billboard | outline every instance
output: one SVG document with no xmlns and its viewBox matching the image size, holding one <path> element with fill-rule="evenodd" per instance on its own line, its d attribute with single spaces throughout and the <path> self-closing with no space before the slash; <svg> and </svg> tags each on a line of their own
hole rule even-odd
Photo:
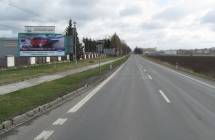
<svg viewBox="0 0 215 140">
<path fill-rule="evenodd" d="M 64 40 L 64 36 L 60 34 L 53 34 L 35 33 L 19 33 L 18 36 L 18 50 L 19 56 L 64 56 L 65 54 Z"/>
</svg>

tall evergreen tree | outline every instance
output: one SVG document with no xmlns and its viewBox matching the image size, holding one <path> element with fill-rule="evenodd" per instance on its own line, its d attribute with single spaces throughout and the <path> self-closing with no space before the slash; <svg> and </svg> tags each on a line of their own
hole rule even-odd
<svg viewBox="0 0 215 140">
<path fill-rule="evenodd" d="M 65 33 L 66 31 L 66 36 L 72 36 L 73 34 L 72 20 L 70 18 L 69 23 L 68 28 L 67 26 Z"/>
<path fill-rule="evenodd" d="M 80 56 L 80 54 L 81 56 L 83 52 L 81 51 L 84 49 L 81 49 L 81 43 L 80 43 L 77 31 L 75 24 L 76 25 L 74 22 L 74 26 L 71 19 L 69 20 L 69 24 L 68 26 L 65 30 L 65 34 L 66 36 L 70 36 L 72 41 L 72 45 L 70 46 L 76 46 L 76 49 L 75 48 L 75 47 L 72 48 L 73 50 L 71 54 L 71 56 L 73 55 L 74 57 L 74 55 L 75 49 L 76 51 L 76 57 L 79 58 Z"/>
</svg>

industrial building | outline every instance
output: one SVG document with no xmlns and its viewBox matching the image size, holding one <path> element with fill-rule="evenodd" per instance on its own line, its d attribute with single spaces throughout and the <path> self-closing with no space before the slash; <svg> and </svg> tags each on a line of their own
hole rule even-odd
<svg viewBox="0 0 215 140">
<path fill-rule="evenodd" d="M 0 57 L 4 57 L 8 55 L 11 55 L 16 56 L 17 50 L 17 38 L 0 38 Z"/>
</svg>

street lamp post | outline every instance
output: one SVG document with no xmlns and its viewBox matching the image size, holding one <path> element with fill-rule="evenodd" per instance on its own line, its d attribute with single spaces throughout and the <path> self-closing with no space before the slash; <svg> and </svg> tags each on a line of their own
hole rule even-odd
<svg viewBox="0 0 215 140">
<path fill-rule="evenodd" d="M 99 54 L 99 73 L 101 73 L 101 57 L 102 45 L 101 44 L 97 44 L 96 48 L 97 46 L 97 51 Z"/>
<path fill-rule="evenodd" d="M 99 73 L 101 73 L 101 52 L 99 50 Z"/>
<path fill-rule="evenodd" d="M 76 22 L 73 22 L 74 26 L 73 32 L 74 38 L 74 58 L 76 65 L 77 63 L 77 58 L 76 45 Z"/>
</svg>

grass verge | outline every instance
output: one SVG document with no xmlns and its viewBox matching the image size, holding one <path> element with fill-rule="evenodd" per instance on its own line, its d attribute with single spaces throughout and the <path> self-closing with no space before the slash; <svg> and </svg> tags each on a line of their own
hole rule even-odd
<svg viewBox="0 0 215 140">
<path fill-rule="evenodd" d="M 99 62 L 99 58 L 95 58 L 97 59 L 91 59 L 79 61 L 77 65 L 73 62 L 66 62 L 51 64 L 47 64 L 37 65 L 24 68 L 26 67 L 24 67 L 15 69 L 3 70 L 0 71 L 0 85 L 2 85 L 15 82 L 24 80 L 40 76 L 54 73 L 67 70 L 72 69 L 78 68 L 84 66 L 95 64 Z M 106 57 L 101 59 L 102 62 L 112 60 L 116 58 L 114 57 Z"/>
<path fill-rule="evenodd" d="M 198 77 L 206 80 L 215 81 L 215 77 L 212 75 L 209 74 L 211 73 L 202 73 L 196 72 L 193 70 L 189 68 L 181 66 L 178 66 L 177 70 L 176 67 L 173 63 L 169 63 L 165 61 L 163 61 L 159 59 L 154 58 L 149 56 L 142 56 L 145 58 L 156 63 L 160 64 L 175 70 L 184 72 L 190 75 Z"/>
<path fill-rule="evenodd" d="M 94 77 L 100 77 L 105 74 L 109 71 L 109 64 L 108 64 L 101 67 L 101 71 L 99 74 L 99 69 L 97 68 L 90 70 L 85 71 L 80 73 L 69 76 L 49 82 L 43 83 L 39 85 L 32 87 L 13 92 L 6 95 L 0 96 L 0 122 L 13 118 L 15 116 L 19 115 L 39 106 L 54 100 L 57 98 L 62 96 L 68 93 L 81 87 L 85 84 L 86 84 L 87 80 Z M 129 57 L 124 58 L 116 61 L 112 63 L 113 67 L 114 68 L 115 68 L 125 62 L 128 58 Z"/>
</svg>

